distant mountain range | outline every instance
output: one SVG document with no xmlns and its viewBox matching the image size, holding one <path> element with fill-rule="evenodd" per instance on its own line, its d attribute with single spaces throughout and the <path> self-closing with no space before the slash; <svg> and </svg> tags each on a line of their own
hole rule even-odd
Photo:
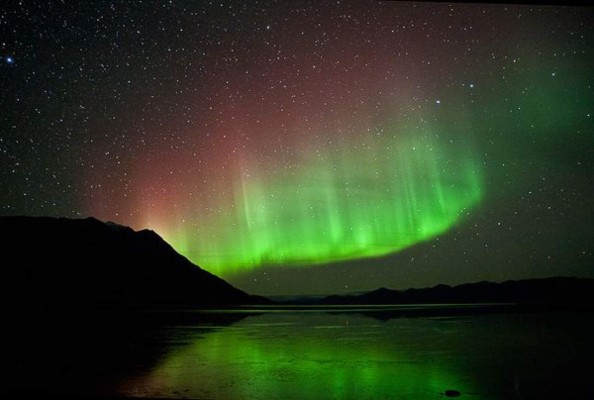
<svg viewBox="0 0 594 400">
<path fill-rule="evenodd" d="M 337 295 L 329 296 L 321 300 L 321 304 L 345 305 L 354 304 L 443 304 L 486 303 L 507 303 L 553 305 L 581 305 L 585 307 L 594 307 L 594 279 L 567 277 L 552 277 L 554 278 L 532 279 L 513 281 L 507 281 L 502 283 L 486 282 L 470 283 L 457 286 L 438 285 L 430 288 L 416 289 L 410 289 L 401 291 L 382 288 L 358 295 Z"/>
<path fill-rule="evenodd" d="M 268 303 L 267 299 L 249 295 L 197 266 L 179 254 L 156 233 L 149 230 L 134 231 L 130 228 L 112 223 L 105 223 L 93 218 L 75 219 L 40 217 L 0 217 L 0 236 L 2 240 L 2 285 L 1 296 L 4 305 L 30 306 L 37 309 L 55 305 L 68 308 L 78 308 L 96 305 L 229 305 Z"/>
</svg>

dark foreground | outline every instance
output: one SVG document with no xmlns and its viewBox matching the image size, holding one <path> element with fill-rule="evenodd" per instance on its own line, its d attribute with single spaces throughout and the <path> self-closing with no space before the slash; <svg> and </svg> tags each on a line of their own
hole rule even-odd
<svg viewBox="0 0 594 400">
<path fill-rule="evenodd" d="M 96 399 L 150 398 L 155 399 L 269 399 L 273 398 L 296 399 L 391 399 L 395 398 L 430 399 L 448 398 L 448 394 L 464 399 L 501 399 L 594 398 L 594 383 L 590 376 L 594 350 L 594 312 L 563 309 L 527 309 L 510 305 L 442 306 L 272 307 L 207 310 L 157 310 L 119 314 L 108 310 L 90 317 L 83 313 L 68 316 L 48 313 L 15 320 L 4 329 L 8 332 L 4 361 L 9 370 L 2 391 L 5 398 Z"/>
</svg>

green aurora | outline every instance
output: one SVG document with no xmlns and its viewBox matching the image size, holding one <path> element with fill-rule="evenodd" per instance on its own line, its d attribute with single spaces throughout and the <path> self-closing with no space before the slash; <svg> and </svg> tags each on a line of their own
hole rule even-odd
<svg viewBox="0 0 594 400">
<path fill-rule="evenodd" d="M 179 229 L 178 234 L 167 237 L 176 249 L 213 273 L 223 276 L 264 265 L 301 266 L 352 259 L 376 257 L 399 251 L 442 234 L 456 224 L 479 203 L 483 195 L 483 179 L 480 160 L 474 153 L 467 134 L 464 139 L 455 135 L 442 133 L 428 125 L 411 127 L 401 124 L 371 135 L 332 146 L 310 146 L 310 151 L 304 153 L 296 168 L 280 168 L 272 175 L 257 174 L 258 168 L 245 168 L 245 161 L 234 182 L 232 205 L 198 219 L 208 221 L 195 229 Z"/>
<path fill-rule="evenodd" d="M 310 138 L 297 144 L 297 161 L 289 166 L 272 167 L 254 159 L 241 160 L 232 179 L 232 194 L 221 198 L 211 212 L 195 211 L 192 220 L 201 222 L 191 227 L 186 224 L 160 231 L 177 250 L 199 265 L 218 275 L 227 277 L 265 266 L 309 266 L 349 260 L 380 257 L 398 252 L 441 235 L 457 226 L 468 217 L 472 219 L 481 203 L 492 206 L 501 200 L 502 192 L 488 187 L 513 187 L 520 192 L 535 175 L 542 174 L 542 166 L 552 168 L 548 159 L 539 160 L 554 153 L 556 158 L 564 154 L 569 143 L 564 141 L 562 133 L 570 129 L 587 132 L 586 117 L 589 96 L 570 79 L 583 73 L 582 66 L 574 65 L 561 77 L 548 73 L 552 68 L 543 67 L 532 75 L 517 70 L 515 80 L 523 90 L 519 94 L 511 88 L 483 93 L 475 88 L 470 91 L 472 104 L 466 106 L 460 94 L 446 92 L 447 102 L 437 102 L 422 109 L 396 113 L 397 119 L 386 119 L 359 126 L 340 136 L 335 132 L 317 135 L 333 139 L 320 143 Z M 581 149 L 588 149 L 588 135 L 583 134 L 574 136 L 572 143 L 582 143 Z M 527 157 L 509 145 L 513 142 L 520 149 L 529 149 L 543 155 Z M 485 151 L 499 137 L 507 138 L 497 151 Z M 506 165 L 523 166 L 508 171 Z M 569 89 L 575 94 L 575 98 L 568 98 Z M 545 149 L 543 142 L 551 141 Z"/>
</svg>

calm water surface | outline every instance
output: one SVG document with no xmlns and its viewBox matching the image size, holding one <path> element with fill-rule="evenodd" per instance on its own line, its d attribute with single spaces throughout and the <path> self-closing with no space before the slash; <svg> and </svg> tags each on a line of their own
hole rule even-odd
<svg viewBox="0 0 594 400">
<path fill-rule="evenodd" d="M 592 382 L 594 315 L 590 313 L 539 313 L 440 317 L 394 318 L 368 309 L 310 310 L 306 311 L 265 309 L 242 312 L 235 323 L 176 324 L 174 320 L 158 329 L 152 337 L 150 346 L 163 348 L 161 356 L 149 363 L 134 366 L 110 391 L 120 395 L 143 397 L 238 399 L 435 399 L 444 398 L 447 390 L 460 391 L 460 398 L 472 399 L 593 398 L 594 386 Z"/>
</svg>

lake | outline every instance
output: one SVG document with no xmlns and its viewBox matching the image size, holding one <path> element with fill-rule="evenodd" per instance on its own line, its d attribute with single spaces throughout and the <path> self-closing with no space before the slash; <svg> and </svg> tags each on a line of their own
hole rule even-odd
<svg viewBox="0 0 594 400">
<path fill-rule="evenodd" d="M 428 399 L 446 398 L 445 393 L 462 398 L 491 399 L 518 398 L 588 398 L 594 393 L 592 379 L 594 321 L 592 313 L 513 313 L 509 314 L 390 318 L 389 308 L 346 308 L 338 309 L 268 309 L 225 312 L 238 318 L 237 322 L 166 325 L 161 333 L 162 346 L 168 350 L 154 364 L 137 366 L 134 373 L 122 380 L 113 390 L 120 395 L 146 397 L 235 399 L 390 399 L 395 398 Z"/>
<path fill-rule="evenodd" d="M 64 322 L 51 324 L 29 319 L 28 336 L 19 331 L 18 345 L 9 346 L 5 361 L 12 366 L 6 382 L 21 390 L 27 389 L 56 394 L 101 394 L 111 396 L 182 399 L 442 399 L 450 397 L 480 399 L 594 398 L 593 366 L 594 362 L 594 312 L 521 312 L 510 307 L 490 309 L 476 306 L 396 306 L 392 307 L 331 307 L 311 308 L 271 307 L 258 309 L 150 311 L 115 320 L 98 318 L 82 323 L 78 320 L 66 329 L 58 329 Z"/>
</svg>

